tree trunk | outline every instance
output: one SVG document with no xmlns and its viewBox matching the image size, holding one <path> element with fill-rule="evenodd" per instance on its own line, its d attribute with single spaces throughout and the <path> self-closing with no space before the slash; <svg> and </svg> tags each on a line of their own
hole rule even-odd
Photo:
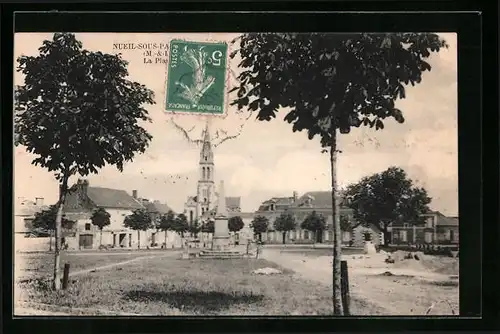
<svg viewBox="0 0 500 334">
<path fill-rule="evenodd" d="M 384 246 L 387 247 L 389 246 L 390 240 L 389 235 L 388 228 L 387 224 L 383 224 L 382 232 L 384 236 Z"/>
<path fill-rule="evenodd" d="M 52 250 L 52 237 L 53 231 L 51 230 L 49 230 L 49 252 L 53 251 Z"/>
<path fill-rule="evenodd" d="M 100 246 L 102 246 L 102 235 L 103 233 L 102 228 L 100 228 Z"/>
<path fill-rule="evenodd" d="M 336 139 L 337 131 L 335 122 L 334 122 L 331 136 L 330 159 L 331 165 L 332 193 L 331 191 L 332 199 L 333 231 L 333 264 L 332 268 L 333 274 L 333 297 L 334 315 L 342 315 L 344 314 L 343 310 L 341 288 L 341 234 L 339 209 L 336 197 L 337 187 L 337 144 Z M 332 115 L 333 120 L 335 115 Z"/>
<path fill-rule="evenodd" d="M 165 230 L 164 233 L 165 231 L 164 238 L 165 250 L 167 247 L 167 232 L 169 231 Z"/>
<path fill-rule="evenodd" d="M 283 238 L 282 242 L 283 240 L 283 244 L 286 244 L 286 231 L 284 231 L 282 235 L 282 240 Z"/>
<path fill-rule="evenodd" d="M 140 249 L 140 230 L 137 230 L 138 236 L 138 249 Z"/>
<path fill-rule="evenodd" d="M 60 261 L 61 242 L 62 232 L 61 234 L 62 226 L 62 221 L 64 204 L 68 187 L 68 175 L 64 175 L 60 185 L 59 194 L 58 209 L 56 217 L 55 226 L 55 241 L 54 262 L 53 279 L 52 286 L 53 284 L 53 289 L 57 291 L 61 289 L 61 284 Z"/>
</svg>

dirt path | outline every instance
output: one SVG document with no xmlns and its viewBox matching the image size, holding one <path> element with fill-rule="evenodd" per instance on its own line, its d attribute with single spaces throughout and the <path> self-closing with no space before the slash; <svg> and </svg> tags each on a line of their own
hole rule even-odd
<svg viewBox="0 0 500 334">
<path fill-rule="evenodd" d="M 434 274 L 422 273 L 421 277 L 413 277 L 420 272 L 391 269 L 395 276 L 381 276 L 380 274 L 387 270 L 382 264 L 379 268 L 362 267 L 353 260 L 349 269 L 349 281 L 351 288 L 351 296 L 368 302 L 384 310 L 386 315 L 424 315 L 427 309 L 433 302 L 450 301 L 455 310 L 458 310 L 458 287 L 448 287 L 434 286 L 422 279 L 428 280 L 438 277 Z M 265 249 L 261 257 L 295 271 L 304 278 L 328 285 L 332 284 L 331 262 L 327 258 L 313 259 L 304 256 L 284 254 L 274 250 Z M 451 308 L 446 304 L 441 303 L 440 308 L 434 309 L 432 314 L 451 314 Z"/>
</svg>

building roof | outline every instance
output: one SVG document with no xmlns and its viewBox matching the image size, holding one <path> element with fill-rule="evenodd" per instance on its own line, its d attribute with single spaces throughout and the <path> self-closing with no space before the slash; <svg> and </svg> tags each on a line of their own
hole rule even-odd
<svg viewBox="0 0 500 334">
<path fill-rule="evenodd" d="M 235 207 L 239 208 L 241 204 L 241 197 L 227 197 L 227 195 L 225 199 L 226 203 L 226 206 L 229 207 L 233 208 Z"/>
<path fill-rule="evenodd" d="M 95 187 L 91 187 L 89 186 L 87 190 L 87 195 L 90 200 L 98 207 L 108 208 L 129 209 L 135 209 L 144 208 L 141 204 L 124 190 L 113 189 L 109 188 Z"/>
<path fill-rule="evenodd" d="M 316 208 L 331 208 L 332 202 L 331 191 L 312 191 L 306 193 L 299 198 L 291 207 L 300 207 L 305 204 L 307 199 L 311 199 L 311 207 Z M 338 195 L 336 200 L 341 201 L 342 200 L 342 196 Z"/>
<path fill-rule="evenodd" d="M 258 211 L 266 211 L 272 203 L 275 205 L 277 210 L 282 210 L 287 208 L 291 206 L 294 201 L 294 197 L 272 197 L 272 198 L 263 202 L 262 203 L 259 208 Z"/>
<path fill-rule="evenodd" d="M 459 222 L 458 217 L 450 217 L 446 216 L 438 211 L 436 211 L 437 219 L 437 223 L 436 221 L 437 226 L 458 226 L 459 224 Z"/>
<path fill-rule="evenodd" d="M 148 212 L 164 214 L 168 213 L 169 211 L 173 211 L 166 203 L 162 203 L 156 200 L 154 201 L 146 201 L 144 204 L 144 205 L 148 211 Z"/>
<path fill-rule="evenodd" d="M 377 225 L 373 224 L 368 224 L 369 228 L 370 228 L 378 232 L 381 232 L 381 230 Z M 363 224 L 361 223 L 354 223 L 356 224 L 352 225 L 352 229 L 355 229 L 361 226 L 363 226 Z"/>
</svg>

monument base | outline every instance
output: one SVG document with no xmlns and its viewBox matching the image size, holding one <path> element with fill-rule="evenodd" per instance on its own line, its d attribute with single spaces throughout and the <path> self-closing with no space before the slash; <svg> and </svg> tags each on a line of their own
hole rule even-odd
<svg viewBox="0 0 500 334">
<path fill-rule="evenodd" d="M 212 250 L 217 251 L 225 251 L 229 249 L 230 247 L 230 238 L 229 236 L 225 236 L 221 237 L 222 236 L 216 236 L 218 237 L 214 237 L 212 241 Z"/>
</svg>

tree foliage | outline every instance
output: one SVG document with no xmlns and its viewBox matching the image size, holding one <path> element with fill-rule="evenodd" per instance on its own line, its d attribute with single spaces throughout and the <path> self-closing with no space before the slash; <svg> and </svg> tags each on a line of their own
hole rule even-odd
<svg viewBox="0 0 500 334">
<path fill-rule="evenodd" d="M 212 235 L 215 231 L 215 222 L 211 219 L 209 219 L 209 220 L 203 223 L 201 229 L 202 232 L 205 233 L 212 233 Z"/>
<path fill-rule="evenodd" d="M 296 222 L 294 216 L 288 213 L 283 213 L 279 216 L 278 216 L 274 222 L 274 229 L 278 231 L 285 232 L 295 230 L 296 226 Z"/>
<path fill-rule="evenodd" d="M 324 216 L 320 214 L 319 215 L 316 211 L 312 211 L 311 213 L 307 215 L 303 222 L 301 224 L 301 228 L 315 233 L 324 231 L 326 228 L 326 220 Z"/>
<path fill-rule="evenodd" d="M 189 229 L 188 229 L 192 236 L 197 237 L 198 234 L 201 230 L 201 226 L 198 219 L 195 219 L 193 223 L 189 225 Z"/>
<path fill-rule="evenodd" d="M 174 213 L 171 209 L 165 214 L 160 216 L 160 219 L 158 225 L 158 229 L 164 232 L 164 240 L 165 248 L 167 245 L 167 232 L 170 231 L 174 231 L 175 227 L 175 218 L 176 218 Z"/>
<path fill-rule="evenodd" d="M 110 219 L 111 215 L 103 208 L 98 208 L 98 209 L 94 211 L 91 217 L 91 220 L 92 224 L 98 227 L 101 233 L 100 234 L 100 245 L 102 245 L 102 231 L 105 226 L 109 226 L 111 222 Z"/>
<path fill-rule="evenodd" d="M 404 170 L 397 167 L 391 167 L 384 171 L 365 177 L 358 182 L 347 187 L 345 195 L 348 200 L 349 205 L 353 210 L 355 220 L 366 225 L 370 224 L 374 224 L 387 234 L 387 228 L 390 223 L 404 223 L 417 224 L 423 222 L 422 214 L 428 212 L 431 199 L 424 188 L 415 186 Z"/>
<path fill-rule="evenodd" d="M 384 119 L 391 117 L 400 123 L 404 122 L 403 112 L 395 106 L 395 100 L 405 98 L 405 85 L 421 83 L 423 72 L 431 70 L 431 66 L 425 59 L 447 45 L 437 34 L 421 33 L 372 33 L 334 34 L 316 33 L 312 34 L 296 33 L 247 33 L 240 38 L 240 48 L 231 55 L 239 52 L 243 61 L 238 65 L 244 69 L 238 77 L 240 84 L 237 89 L 237 97 L 233 103 L 240 109 L 246 108 L 252 111 L 258 111 L 257 119 L 270 121 L 281 108 L 290 108 L 284 119 L 293 125 L 293 131 L 307 130 L 309 138 L 319 135 L 323 146 L 331 146 L 332 127 L 337 128 L 343 133 L 349 132 L 352 127 L 369 126 L 379 130 L 384 128 Z"/>
<path fill-rule="evenodd" d="M 235 216 L 228 219 L 228 227 L 229 231 L 233 232 L 237 232 L 241 230 L 244 226 L 244 223 L 241 217 L 239 216 Z"/>
<path fill-rule="evenodd" d="M 332 203 L 334 242 L 333 277 L 334 303 L 334 315 L 342 315 L 340 264 L 341 253 L 339 211 L 335 198 L 336 188 L 336 141 L 337 131 L 348 134 L 352 127 L 368 126 L 383 130 L 385 118 L 392 118 L 400 123 L 404 122 L 403 112 L 395 106 L 396 100 L 405 98 L 405 85 L 421 83 L 423 72 L 431 70 L 431 65 L 425 60 L 433 53 L 448 45 L 435 33 L 353 33 L 347 34 L 305 33 L 248 33 L 241 35 L 239 48 L 231 54 L 232 58 L 238 52 L 242 59 L 239 65 L 243 70 L 238 77 L 240 84 L 234 89 L 238 95 L 232 103 L 240 110 L 257 111 L 257 119 L 269 121 L 281 110 L 285 110 L 284 120 L 292 124 L 293 132 L 306 130 L 309 139 L 319 136 L 322 147 L 329 147 L 332 179 Z"/>
<path fill-rule="evenodd" d="M 174 229 L 175 219 L 175 215 L 173 211 L 169 210 L 167 213 L 161 216 L 158 227 L 161 231 L 173 231 Z"/>
<path fill-rule="evenodd" d="M 189 228 L 188 220 L 185 214 L 182 213 L 178 215 L 177 216 L 174 222 L 174 231 L 178 233 L 183 237 L 185 232 L 186 232 L 190 229 Z"/>
<path fill-rule="evenodd" d="M 152 137 L 138 122 L 150 120 L 143 104 L 155 104 L 153 92 L 139 83 L 128 80 L 127 62 L 119 56 L 84 50 L 81 42 L 72 33 L 54 33 L 52 40 L 45 40 L 40 48 L 38 56 L 21 56 L 17 59 L 19 72 L 24 75 L 24 84 L 16 87 L 15 96 L 14 136 L 16 145 L 23 145 L 28 152 L 36 156 L 32 162 L 36 166 L 40 166 L 55 174 L 56 179 L 60 182 L 58 208 L 56 223 L 56 240 L 53 285 L 55 290 L 60 289 L 60 229 L 64 203 L 68 190 L 68 180 L 73 175 L 79 174 L 83 176 L 94 173 L 107 164 L 115 165 L 122 172 L 124 163 L 133 159 L 136 153 L 143 153 L 148 145 Z"/>
<path fill-rule="evenodd" d="M 72 175 L 77 173 L 83 176 L 96 172 L 106 164 L 115 165 L 121 172 L 124 162 L 132 160 L 136 152 L 144 152 L 152 137 L 137 123 L 150 120 L 143 104 L 155 104 L 153 92 L 139 83 L 128 80 L 127 62 L 119 56 L 84 50 L 81 42 L 76 39 L 75 35 L 67 33 L 56 33 L 52 40 L 46 40 L 40 48 L 38 56 L 22 56 L 18 58 L 18 71 L 24 74 L 24 85 L 16 87 L 15 110 L 15 131 L 19 144 L 26 146 L 28 151 L 38 156 L 32 163 L 59 173 L 58 177 L 65 173 Z"/>
<path fill-rule="evenodd" d="M 91 220 L 92 224 L 96 226 L 102 231 L 103 228 L 110 225 L 111 221 L 110 222 L 111 215 L 103 208 L 98 208 L 98 209 L 94 211 L 91 217 Z"/>
<path fill-rule="evenodd" d="M 296 229 L 296 221 L 294 216 L 288 213 L 283 213 L 279 216 L 278 216 L 274 222 L 274 229 L 278 231 L 282 232 L 283 242 L 284 245 L 285 243 L 286 237 L 286 233 L 288 232 Z"/>
<path fill-rule="evenodd" d="M 51 205 L 49 208 L 36 213 L 34 218 L 32 222 L 32 227 L 39 230 L 44 231 L 55 231 L 55 223 L 58 209 L 57 205 Z M 76 223 L 75 221 L 68 219 L 64 216 L 62 218 L 62 228 L 69 230 L 73 229 Z"/>
<path fill-rule="evenodd" d="M 268 231 L 269 225 L 269 221 L 267 217 L 263 216 L 257 216 L 252 220 L 251 227 L 253 229 L 254 233 L 258 234 L 263 233 Z"/>
<path fill-rule="evenodd" d="M 145 209 L 141 208 L 133 211 L 131 215 L 126 216 L 124 220 L 124 226 L 133 230 L 140 231 L 145 231 L 152 228 L 152 220 L 150 214 Z"/>
</svg>

